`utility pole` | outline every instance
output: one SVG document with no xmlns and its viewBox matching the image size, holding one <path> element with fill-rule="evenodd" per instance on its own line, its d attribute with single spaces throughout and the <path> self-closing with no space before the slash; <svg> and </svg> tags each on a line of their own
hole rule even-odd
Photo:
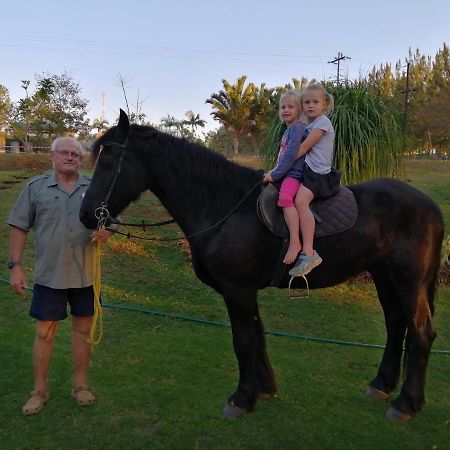
<svg viewBox="0 0 450 450">
<path fill-rule="evenodd" d="M 350 57 L 346 56 L 343 55 L 342 52 L 338 52 L 338 54 L 336 58 L 334 60 L 328 61 L 328 63 L 337 64 L 337 83 L 339 86 L 340 74 L 340 61 L 348 59 L 352 59 Z"/>
<path fill-rule="evenodd" d="M 410 63 L 408 60 L 407 64 L 406 73 L 406 87 L 404 92 L 405 92 L 404 113 L 404 131 L 406 135 L 407 127 L 407 116 L 408 112 L 409 94 L 412 90 L 409 86 L 410 68 Z"/>
<path fill-rule="evenodd" d="M 403 93 L 405 94 L 404 103 L 404 115 L 403 113 L 404 121 L 403 125 L 404 129 L 404 133 L 406 134 L 407 128 L 407 123 L 409 104 L 409 96 L 410 92 L 412 92 L 416 90 L 415 88 L 411 88 L 410 85 L 410 70 L 411 64 L 408 60 L 406 67 L 406 82 L 405 89 L 398 92 Z"/>
<path fill-rule="evenodd" d="M 101 121 L 105 121 L 106 119 L 106 95 L 105 91 L 102 91 L 101 96 L 101 115 L 100 119 Z"/>
</svg>

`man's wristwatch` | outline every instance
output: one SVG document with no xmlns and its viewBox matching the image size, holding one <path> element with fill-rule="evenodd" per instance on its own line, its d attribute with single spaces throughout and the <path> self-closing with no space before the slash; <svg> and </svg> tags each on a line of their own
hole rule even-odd
<svg viewBox="0 0 450 450">
<path fill-rule="evenodd" d="M 10 259 L 7 263 L 9 269 L 11 269 L 16 266 L 19 265 L 21 265 L 21 262 L 19 261 L 11 260 Z"/>
</svg>

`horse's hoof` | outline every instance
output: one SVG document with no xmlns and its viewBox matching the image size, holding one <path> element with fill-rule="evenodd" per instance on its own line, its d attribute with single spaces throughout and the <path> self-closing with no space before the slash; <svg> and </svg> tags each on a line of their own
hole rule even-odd
<svg viewBox="0 0 450 450">
<path fill-rule="evenodd" d="M 391 394 L 382 391 L 373 387 L 374 386 L 369 386 L 365 392 L 366 396 L 375 400 L 381 400 L 381 401 L 385 400 L 390 397 L 388 396 Z"/>
<path fill-rule="evenodd" d="M 277 394 L 275 393 L 267 393 L 261 392 L 259 393 L 258 394 L 258 399 L 263 400 L 269 400 L 277 397 Z"/>
<path fill-rule="evenodd" d="M 412 419 L 412 415 L 404 413 L 403 413 L 395 408 L 394 407 L 390 407 L 386 414 L 386 418 L 387 418 L 393 421 L 400 422 L 404 423 L 409 421 Z"/>
<path fill-rule="evenodd" d="M 226 417 L 232 418 L 236 418 L 244 415 L 247 414 L 247 410 L 243 408 L 241 408 L 233 404 L 235 403 L 231 402 L 230 402 L 224 407 L 223 411 L 223 415 Z"/>
</svg>

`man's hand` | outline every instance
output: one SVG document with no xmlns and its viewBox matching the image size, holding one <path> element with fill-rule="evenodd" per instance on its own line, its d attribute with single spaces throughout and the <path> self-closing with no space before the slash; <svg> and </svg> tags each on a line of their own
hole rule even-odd
<svg viewBox="0 0 450 450">
<path fill-rule="evenodd" d="M 15 292 L 23 297 L 25 296 L 25 289 L 29 287 L 25 276 L 20 265 L 15 265 L 10 271 L 10 286 Z"/>
</svg>

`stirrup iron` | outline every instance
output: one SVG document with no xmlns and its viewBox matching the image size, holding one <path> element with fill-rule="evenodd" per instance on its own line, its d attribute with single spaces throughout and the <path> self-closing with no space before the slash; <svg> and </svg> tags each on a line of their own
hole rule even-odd
<svg viewBox="0 0 450 450">
<path fill-rule="evenodd" d="M 299 277 L 299 275 L 295 275 L 290 278 L 290 280 L 288 286 L 288 298 L 291 299 L 298 299 L 309 298 L 309 286 L 308 281 L 305 275 L 300 275 L 300 277 L 304 279 L 306 286 L 306 288 L 302 290 L 297 288 L 296 289 L 292 289 L 291 288 L 291 284 L 294 279 Z M 293 290 L 295 291 L 299 291 L 299 293 L 297 294 L 293 294 L 292 292 Z"/>
</svg>

